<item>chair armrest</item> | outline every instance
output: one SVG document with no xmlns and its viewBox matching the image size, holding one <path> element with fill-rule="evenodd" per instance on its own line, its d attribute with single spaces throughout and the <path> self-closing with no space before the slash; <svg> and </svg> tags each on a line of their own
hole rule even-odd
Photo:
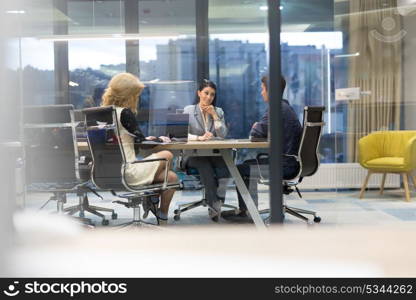
<svg viewBox="0 0 416 300">
<path fill-rule="evenodd" d="M 167 159 L 165 158 L 158 158 L 156 159 L 146 159 L 138 161 L 137 160 L 132 162 L 129 163 L 131 164 L 144 163 L 148 162 L 159 161 L 167 161 Z"/>
<path fill-rule="evenodd" d="M 409 166 L 409 169 L 412 170 L 416 168 L 416 136 L 415 136 L 411 138 L 406 144 L 404 152 L 404 164 L 407 166 Z"/>
<path fill-rule="evenodd" d="M 373 133 L 359 139 L 358 144 L 358 156 L 359 162 L 364 168 L 367 161 L 374 159 L 379 157 L 379 151 L 377 147 L 377 138 L 384 138 L 377 133 Z"/>
<path fill-rule="evenodd" d="M 256 159 L 257 161 L 262 158 L 268 158 L 269 156 L 269 154 L 267 153 L 258 153 L 256 157 Z"/>
<path fill-rule="evenodd" d="M 285 154 L 281 155 L 285 157 L 290 157 L 295 158 L 295 160 L 299 162 L 299 156 L 295 155 Z"/>
<path fill-rule="evenodd" d="M 269 154 L 267 153 L 259 153 L 258 155 L 257 153 L 256 160 L 258 160 L 262 158 L 268 158 L 269 156 Z M 282 155 L 282 156 L 287 157 L 291 157 L 295 158 L 298 162 L 299 161 L 299 157 L 297 155 L 283 154 Z"/>
<path fill-rule="evenodd" d="M 145 163 L 157 161 L 166 161 L 164 173 L 164 179 L 162 188 L 165 189 L 167 188 L 167 183 L 168 185 L 167 179 L 168 175 L 169 165 L 168 160 L 165 158 L 156 158 L 154 159 L 146 159 L 138 161 L 137 160 L 132 162 L 130 162 L 130 164 L 134 164 Z"/>
</svg>

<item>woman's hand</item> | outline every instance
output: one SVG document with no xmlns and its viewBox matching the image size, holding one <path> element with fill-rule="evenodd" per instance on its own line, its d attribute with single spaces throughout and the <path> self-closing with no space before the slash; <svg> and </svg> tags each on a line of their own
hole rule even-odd
<svg viewBox="0 0 416 300">
<path fill-rule="evenodd" d="M 218 116 L 216 112 L 214 107 L 211 105 L 207 106 L 202 107 L 202 110 L 207 113 L 211 115 L 212 116 L 214 120 L 218 120 Z"/>
<path fill-rule="evenodd" d="M 213 135 L 211 132 L 205 132 L 206 133 L 202 136 L 199 136 L 197 137 L 198 141 L 204 141 L 212 139 Z"/>
<path fill-rule="evenodd" d="M 164 136 L 159 136 L 159 139 L 162 140 L 163 143 L 170 143 L 171 141 L 172 140 L 168 137 Z"/>
<path fill-rule="evenodd" d="M 158 139 L 154 136 L 149 136 L 145 138 L 146 140 L 151 141 Z"/>
</svg>

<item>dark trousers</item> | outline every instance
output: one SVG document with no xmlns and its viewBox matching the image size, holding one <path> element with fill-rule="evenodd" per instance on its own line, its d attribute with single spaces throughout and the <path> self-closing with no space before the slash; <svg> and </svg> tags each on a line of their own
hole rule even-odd
<svg viewBox="0 0 416 300">
<path fill-rule="evenodd" d="M 268 159 L 259 159 L 259 165 L 255 159 L 245 160 L 242 164 L 236 165 L 250 194 L 255 204 L 258 205 L 258 189 L 257 187 L 260 174 L 268 174 Z M 299 169 L 298 166 L 293 167 L 293 166 L 288 167 L 283 165 L 283 175 L 282 173 L 284 179 L 290 179 L 294 177 L 297 173 Z M 237 188 L 238 199 L 239 205 L 240 210 L 247 210 L 246 205 L 240 193 Z"/>
<path fill-rule="evenodd" d="M 200 179 L 205 188 L 206 199 L 208 204 L 212 206 L 214 202 L 219 201 L 218 196 L 217 198 L 218 179 L 223 178 L 229 178 L 230 176 L 228 169 L 222 157 L 214 156 L 216 157 L 190 157 L 187 163 L 187 167 L 195 168 L 199 171 Z"/>
</svg>

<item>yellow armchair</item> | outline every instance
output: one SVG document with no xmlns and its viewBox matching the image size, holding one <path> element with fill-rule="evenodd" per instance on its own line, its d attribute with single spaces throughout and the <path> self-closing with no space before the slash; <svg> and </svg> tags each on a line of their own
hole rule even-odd
<svg viewBox="0 0 416 300">
<path fill-rule="evenodd" d="M 383 193 L 386 176 L 387 173 L 395 173 L 402 174 L 405 191 L 406 201 L 410 201 L 410 194 L 409 190 L 408 175 L 412 180 L 416 187 L 416 178 L 410 174 L 416 167 L 416 131 L 378 131 L 370 134 L 360 139 L 358 144 L 359 150 L 359 164 L 363 167 L 369 170 L 361 189 L 360 198 L 364 197 L 363 196 L 371 174 L 378 173 L 383 173 L 380 194 Z"/>
</svg>

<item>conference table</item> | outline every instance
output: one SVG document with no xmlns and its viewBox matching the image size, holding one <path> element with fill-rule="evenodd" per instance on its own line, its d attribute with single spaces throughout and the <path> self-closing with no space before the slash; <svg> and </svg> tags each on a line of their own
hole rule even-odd
<svg viewBox="0 0 416 300">
<path fill-rule="evenodd" d="M 259 229 L 266 229 L 265 225 L 251 196 L 242 178 L 234 161 L 232 154 L 233 149 L 265 149 L 269 147 L 269 142 L 252 142 L 247 139 L 225 139 L 223 140 L 195 141 L 189 141 L 185 143 L 171 143 L 149 144 L 140 144 L 139 147 L 143 148 L 147 151 L 156 152 L 163 150 L 168 150 L 172 152 L 176 155 L 207 156 L 220 156 L 223 158 L 232 178 L 246 205 L 249 213 L 255 225 Z M 78 143 L 79 150 L 87 150 L 88 146 L 86 142 Z"/>
</svg>

